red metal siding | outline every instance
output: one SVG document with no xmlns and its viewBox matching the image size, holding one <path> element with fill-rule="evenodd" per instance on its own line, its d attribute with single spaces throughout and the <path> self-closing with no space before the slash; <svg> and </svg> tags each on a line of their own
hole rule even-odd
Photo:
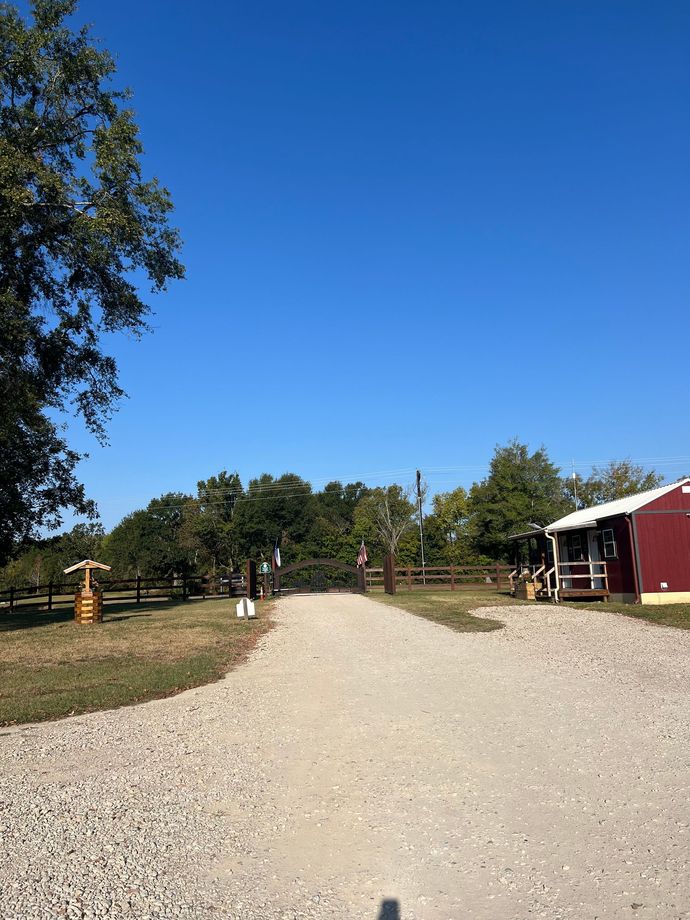
<svg viewBox="0 0 690 920">
<path fill-rule="evenodd" d="M 613 594 L 635 594 L 634 563 L 628 524 L 624 516 L 607 519 L 599 521 L 599 530 L 613 529 L 617 550 L 617 558 L 604 559 L 603 550 L 603 539 L 600 548 L 601 556 L 607 564 L 607 569 L 609 581 L 609 591 Z"/>
<path fill-rule="evenodd" d="M 680 484 L 677 488 L 644 506 L 640 511 L 652 511 L 685 510 L 690 512 L 690 492 L 683 492 L 683 487 L 690 489 L 690 484 L 686 483 L 684 486 Z"/>
<path fill-rule="evenodd" d="M 666 582 L 668 591 L 690 591 L 690 516 L 690 502 L 687 503 L 688 512 L 647 514 L 638 512 L 634 514 L 635 520 L 642 577 L 640 587 L 641 592 L 658 592 L 662 590 L 661 583 Z M 690 500 L 690 495 L 684 494 L 681 499 Z M 647 505 L 643 511 L 649 510 Z"/>
</svg>

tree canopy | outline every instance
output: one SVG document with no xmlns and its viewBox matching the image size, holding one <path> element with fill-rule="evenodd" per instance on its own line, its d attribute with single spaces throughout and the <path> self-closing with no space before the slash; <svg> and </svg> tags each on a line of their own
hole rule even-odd
<svg viewBox="0 0 690 920">
<path fill-rule="evenodd" d="M 506 539 L 510 534 L 528 530 L 532 523 L 544 525 L 560 517 L 568 510 L 559 469 L 551 462 L 544 446 L 530 454 L 529 446 L 514 439 L 505 446 L 497 446 L 491 462 L 489 476 L 470 490 L 469 502 L 473 543 L 478 551 L 495 559 L 502 558 L 506 552 Z"/>
<path fill-rule="evenodd" d="M 137 282 L 147 278 L 153 292 L 163 291 L 169 280 L 183 277 L 178 232 L 168 223 L 173 204 L 167 190 L 155 179 L 144 178 L 141 165 L 142 146 L 127 92 L 111 86 L 116 67 L 110 54 L 94 42 L 88 28 L 71 29 L 68 22 L 77 0 L 34 0 L 28 23 L 11 4 L 0 5 L 0 455 L 0 560 L 8 556 L 13 546 L 42 527 L 57 528 L 65 507 L 86 515 L 96 512 L 74 472 L 80 456 L 69 447 L 58 418 L 66 413 L 76 413 L 95 436 L 104 440 L 106 423 L 121 394 L 115 360 L 103 350 L 103 336 L 120 331 L 139 337 L 147 328 L 148 306 L 142 298 Z"/>
<path fill-rule="evenodd" d="M 362 531 L 367 533 L 371 542 L 378 545 L 385 554 L 397 552 L 398 546 L 404 534 L 412 529 L 414 522 L 415 506 L 410 500 L 409 491 L 397 484 L 383 488 L 374 488 L 360 502 L 357 509 L 357 521 Z"/>
<path fill-rule="evenodd" d="M 578 507 L 586 507 L 611 501 L 658 487 L 663 483 L 663 477 L 655 471 L 649 471 L 627 459 L 619 461 L 611 461 L 603 467 L 594 466 L 589 476 L 585 480 L 577 476 L 577 491 Z M 574 506 L 575 490 L 572 478 L 566 481 L 566 490 L 568 497 L 572 499 Z"/>
<path fill-rule="evenodd" d="M 412 490 L 399 484 L 372 488 L 359 481 L 351 483 L 332 481 L 316 492 L 307 481 L 293 472 L 276 477 L 265 472 L 243 484 L 238 473 L 226 469 L 198 482 L 196 494 L 167 493 L 125 516 L 108 535 L 96 524 L 80 524 L 68 533 L 47 539 L 26 541 L 14 560 L 0 571 L 0 580 L 6 587 L 60 581 L 63 569 L 87 556 L 113 565 L 113 578 L 180 576 L 184 574 L 215 575 L 241 570 L 246 559 L 268 560 L 277 540 L 284 565 L 312 558 L 330 558 L 354 565 L 362 538 L 366 542 L 370 566 L 380 566 L 386 553 L 393 551 L 399 566 L 420 566 L 421 558 L 417 510 L 410 498 Z M 515 440 L 496 448 L 487 478 L 467 490 L 463 487 L 435 494 L 424 518 L 425 558 L 429 566 L 482 564 L 508 557 L 507 535 L 529 529 L 530 523 L 545 524 L 572 510 L 570 486 L 543 448 L 531 452 L 528 446 Z M 662 477 L 624 460 L 593 471 L 587 482 L 598 484 L 591 497 L 607 500 L 657 485 Z"/>
</svg>

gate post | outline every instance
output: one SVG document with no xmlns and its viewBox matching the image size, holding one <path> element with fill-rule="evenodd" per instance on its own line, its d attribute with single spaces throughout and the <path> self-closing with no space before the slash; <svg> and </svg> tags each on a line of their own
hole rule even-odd
<svg viewBox="0 0 690 920">
<path fill-rule="evenodd" d="M 366 574 L 365 565 L 357 566 L 357 576 L 358 590 L 362 593 L 366 593 L 367 588 L 366 585 Z"/>
<path fill-rule="evenodd" d="M 387 554 L 384 558 L 384 592 L 393 596 L 396 592 L 395 559 L 394 554 Z"/>
<path fill-rule="evenodd" d="M 247 563 L 246 591 L 246 596 L 251 600 L 255 600 L 257 593 L 256 564 L 254 560 L 248 560 Z"/>
</svg>

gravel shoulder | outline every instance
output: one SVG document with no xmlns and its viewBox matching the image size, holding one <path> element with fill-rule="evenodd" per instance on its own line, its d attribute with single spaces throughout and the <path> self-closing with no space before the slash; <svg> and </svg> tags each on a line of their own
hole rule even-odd
<svg viewBox="0 0 690 920">
<path fill-rule="evenodd" d="M 690 634 L 599 611 L 544 607 L 481 608 L 477 614 L 503 621 L 506 629 L 463 635 L 360 596 L 291 597 L 277 605 L 277 627 L 262 639 L 250 659 L 218 683 L 140 706 L 0 731 L 0 919 L 9 920 L 62 917 L 155 918 L 378 918 L 385 900 L 398 902 L 400 920 L 623 918 L 678 920 L 690 917 L 687 867 L 690 855 Z"/>
</svg>

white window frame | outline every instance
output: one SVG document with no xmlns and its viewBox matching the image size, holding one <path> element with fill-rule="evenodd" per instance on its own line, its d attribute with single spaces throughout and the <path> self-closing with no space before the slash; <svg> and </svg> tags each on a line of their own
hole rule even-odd
<svg viewBox="0 0 690 920">
<path fill-rule="evenodd" d="M 574 559 L 570 560 L 574 562 L 584 561 L 584 555 L 582 545 L 582 539 L 580 533 L 571 534 L 570 543 L 570 553 Z M 577 539 L 577 550 L 576 550 L 574 541 Z"/>
<path fill-rule="evenodd" d="M 603 555 L 604 559 L 617 559 L 617 545 L 613 528 L 608 529 L 603 529 L 602 533 Z M 609 549 L 612 545 L 614 551 L 610 552 Z M 610 535 L 610 539 L 607 539 L 607 535 Z"/>
</svg>

